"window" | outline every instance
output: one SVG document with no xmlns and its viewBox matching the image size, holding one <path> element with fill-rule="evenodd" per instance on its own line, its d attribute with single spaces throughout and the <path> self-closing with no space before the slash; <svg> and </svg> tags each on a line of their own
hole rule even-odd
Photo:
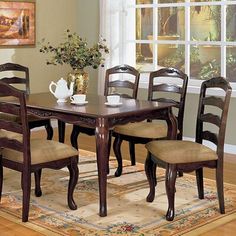
<svg viewBox="0 0 236 236">
<path fill-rule="evenodd" d="M 145 72 L 156 70 L 161 67 L 176 67 L 186 72 L 190 78 L 190 88 L 199 87 L 201 81 L 208 79 L 214 76 L 225 76 L 236 90 L 236 1 L 222 0 L 223 1 L 211 0 L 110 0 L 110 25 L 111 29 L 109 37 L 111 48 L 111 65 L 115 62 L 131 64 L 142 71 L 144 75 L 142 81 L 145 85 Z"/>
</svg>

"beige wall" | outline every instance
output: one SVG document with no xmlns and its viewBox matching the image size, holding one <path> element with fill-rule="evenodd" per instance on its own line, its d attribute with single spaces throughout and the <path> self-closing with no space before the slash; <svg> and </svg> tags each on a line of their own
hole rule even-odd
<svg viewBox="0 0 236 236">
<path fill-rule="evenodd" d="M 63 39 L 63 33 L 68 29 L 74 32 L 78 32 L 81 36 L 89 39 L 89 41 L 94 42 L 98 40 L 98 1 L 91 0 L 82 1 L 84 0 L 38 0 L 36 3 L 36 41 L 39 42 L 42 38 L 46 38 L 51 44 L 55 45 Z M 66 77 L 67 73 L 72 69 L 68 66 L 63 66 L 59 65 L 55 66 L 51 65 L 46 65 L 46 58 L 50 58 L 48 56 L 39 52 L 39 46 L 36 42 L 36 47 L 31 48 L 27 47 L 17 48 L 0 48 L 0 63 L 11 62 L 22 64 L 30 68 L 30 85 L 32 93 L 44 91 L 48 91 L 48 86 L 51 80 L 56 81 L 61 77 Z M 91 90 L 95 91 L 97 86 L 96 79 L 95 82 L 90 84 Z M 97 78 L 96 71 L 91 71 L 91 80 Z M 90 9 L 87 8 L 92 5 L 94 6 Z M 92 9 L 95 12 L 91 12 Z"/>
</svg>

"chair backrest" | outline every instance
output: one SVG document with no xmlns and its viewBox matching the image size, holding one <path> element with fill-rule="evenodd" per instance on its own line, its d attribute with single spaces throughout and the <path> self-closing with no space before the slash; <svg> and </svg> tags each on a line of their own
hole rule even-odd
<svg viewBox="0 0 236 236">
<path fill-rule="evenodd" d="M 152 101 L 156 101 L 176 104 L 174 106 L 177 110 L 175 115 L 177 119 L 178 127 L 179 132 L 177 138 L 181 141 L 183 134 L 183 124 L 185 104 L 186 92 L 187 91 L 188 77 L 186 74 L 179 70 L 174 68 L 164 68 L 150 73 L 149 79 L 148 100 Z M 171 78 L 173 78 L 173 83 L 171 82 Z M 167 83 L 164 79 L 168 79 Z M 179 96 L 172 96 L 177 94 Z M 176 80 L 178 80 L 178 85 L 176 81 Z M 165 94 L 163 97 L 163 92 Z M 161 94 L 161 97 L 158 95 Z"/>
<path fill-rule="evenodd" d="M 16 150 L 22 152 L 24 157 L 24 165 L 30 165 L 30 133 L 28 125 L 27 113 L 26 106 L 25 96 L 26 96 L 24 92 L 13 87 L 5 83 L 0 81 L 0 93 L 2 96 L 0 99 L 0 113 L 3 113 L 5 115 L 13 115 L 19 117 L 20 121 L 10 120 L 5 119 L 0 117 L 0 148 L 8 148 Z M 14 97 L 20 105 L 16 105 L 8 103 L 3 101 L 3 96 L 9 96 Z"/>
<path fill-rule="evenodd" d="M 29 78 L 29 69 L 26 67 L 18 64 L 12 63 L 6 63 L 0 65 L 0 72 L 14 72 L 12 73 L 17 72 L 17 75 L 9 76 L 9 75 L 2 77 L 4 76 L 1 76 L 2 73 L 0 73 L 0 77 L 0 81 L 2 81 L 8 84 L 15 86 L 19 85 L 21 90 L 28 94 L 30 93 Z M 18 75 L 19 74 L 21 75 Z"/>
<path fill-rule="evenodd" d="M 114 91 L 116 92 L 109 91 L 112 89 L 123 88 L 132 92 L 130 96 L 129 92 L 121 93 L 120 95 L 123 97 L 133 98 L 136 99 L 137 97 L 138 87 L 139 83 L 140 73 L 134 68 L 128 65 L 124 65 L 126 64 L 122 65 L 119 65 L 106 70 L 104 96 L 106 96 L 112 93 L 113 94 L 118 94 L 118 92 Z M 123 79 L 112 80 L 111 77 L 115 74 L 125 74 L 132 75 L 133 78 L 134 76 L 134 81 Z"/>
<path fill-rule="evenodd" d="M 210 79 L 203 82 L 201 87 L 200 94 L 198 112 L 197 116 L 196 135 L 196 142 L 201 143 L 205 140 L 209 141 L 213 143 L 217 146 L 217 153 L 219 158 L 223 159 L 224 147 L 225 134 L 227 117 L 228 113 L 230 99 L 232 90 L 228 81 L 222 77 L 216 77 L 211 79 Z M 212 88 L 216 88 L 221 90 L 225 94 L 216 96 L 211 95 L 209 92 Z"/>
</svg>

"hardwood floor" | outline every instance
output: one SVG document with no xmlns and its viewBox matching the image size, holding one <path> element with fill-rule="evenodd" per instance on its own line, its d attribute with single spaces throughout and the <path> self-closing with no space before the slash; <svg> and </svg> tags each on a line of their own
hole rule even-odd
<svg viewBox="0 0 236 236">
<path fill-rule="evenodd" d="M 43 234 L 35 232 L 35 231 L 11 221 L 9 221 L 2 217 L 0 217 L 0 236 L 11 236 L 15 235 L 28 236 L 38 236 Z M 236 184 L 235 171 L 236 173 L 236 155 L 227 154 L 225 155 L 224 178 L 225 182 L 233 184 Z M 236 220 L 228 223 L 223 226 L 217 227 L 201 235 L 205 236 L 224 236 L 232 234 L 233 236 L 236 231 Z M 95 141 L 94 136 L 89 136 L 81 134 L 79 138 L 79 148 L 87 150 L 94 152 L 95 150 Z M 146 157 L 146 150 L 143 145 L 136 145 L 136 155 L 137 161 L 143 163 Z M 122 145 L 122 153 L 124 157 L 128 157 L 128 145 L 126 141 Z M 204 177 L 208 178 L 215 179 L 214 172 L 210 170 L 204 171 Z M 35 132 L 31 132 L 33 137 L 41 137 L 46 136 L 45 131 L 39 131 Z M 69 143 L 69 136 L 71 131 L 71 127 L 69 125 L 66 130 L 66 143 Z M 54 138 L 56 141 L 58 138 L 57 131 L 55 131 Z M 111 155 L 113 155 L 113 151 L 111 151 Z"/>
</svg>

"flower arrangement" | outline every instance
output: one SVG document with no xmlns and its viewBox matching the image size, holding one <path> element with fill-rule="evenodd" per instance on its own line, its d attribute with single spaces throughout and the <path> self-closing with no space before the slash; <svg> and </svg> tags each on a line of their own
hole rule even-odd
<svg viewBox="0 0 236 236">
<path fill-rule="evenodd" d="M 91 47 L 88 46 L 87 41 L 75 33 L 71 33 L 70 30 L 67 30 L 66 33 L 65 41 L 54 47 L 48 41 L 45 45 L 45 39 L 42 40 L 41 45 L 40 52 L 45 53 L 51 53 L 52 55 L 51 59 L 46 61 L 48 65 L 67 64 L 71 66 L 73 70 L 77 69 L 82 70 L 86 67 L 90 66 L 95 69 L 97 69 L 99 65 L 103 65 L 105 59 L 103 54 L 108 54 L 109 50 L 106 44 L 106 39 L 100 38 L 99 42 L 95 44 Z"/>
</svg>

